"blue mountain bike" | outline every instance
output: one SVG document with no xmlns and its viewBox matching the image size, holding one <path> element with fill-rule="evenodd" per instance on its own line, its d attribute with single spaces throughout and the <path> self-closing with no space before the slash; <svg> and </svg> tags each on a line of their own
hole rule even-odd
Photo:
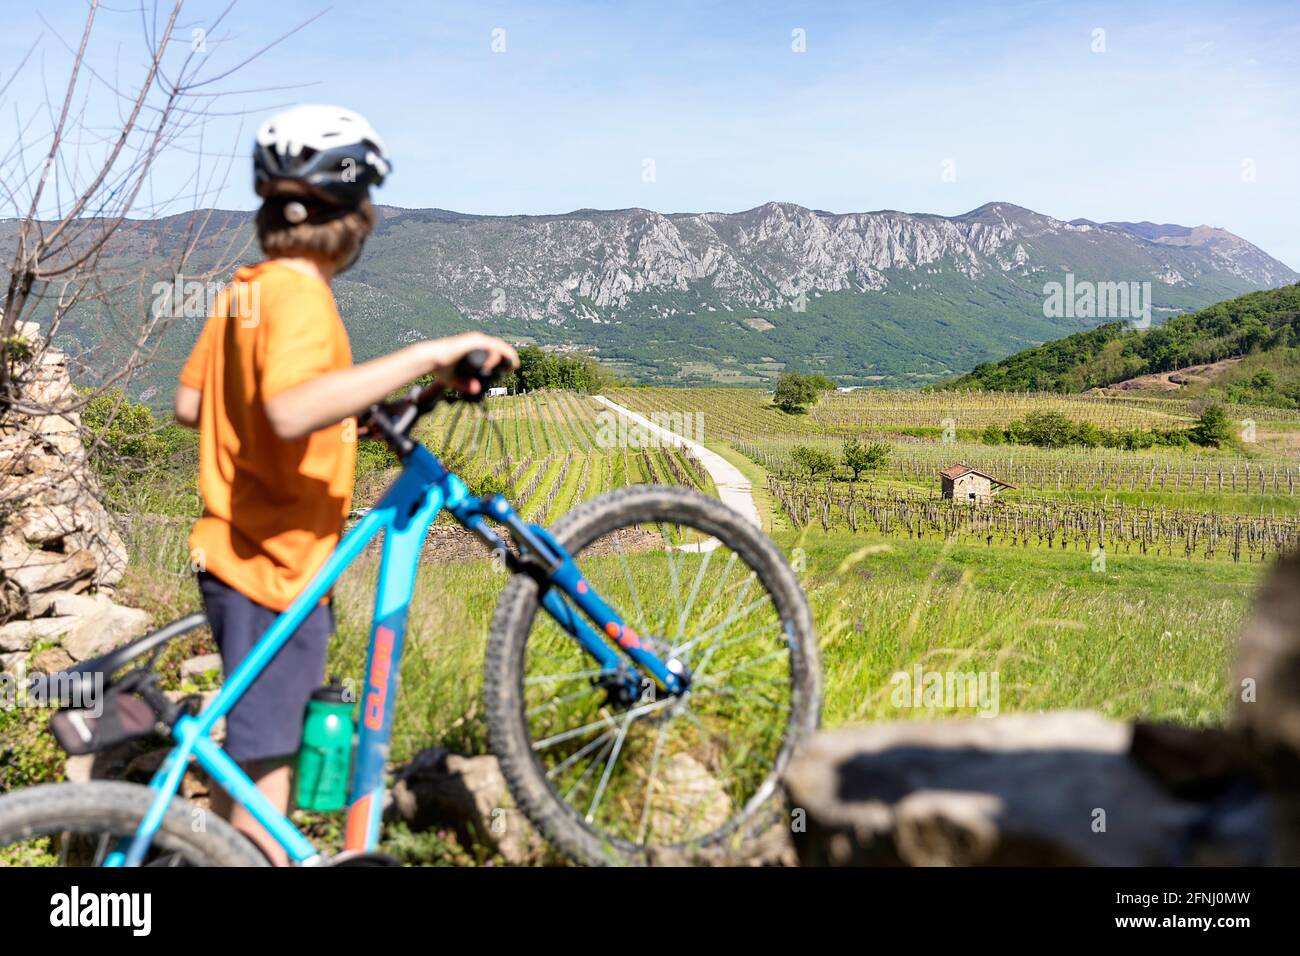
<svg viewBox="0 0 1300 956">
<path fill-rule="evenodd" d="M 377 860 L 388 754 L 404 642 L 437 638 L 406 633 L 407 614 L 429 527 L 443 509 L 501 559 L 511 574 L 490 626 L 484 696 L 490 742 L 516 805 L 552 845 L 585 864 L 645 863 L 662 849 L 681 854 L 734 847 L 774 822 L 779 777 L 793 749 L 818 727 L 820 676 L 811 616 L 804 596 L 783 555 L 759 529 L 713 498 L 685 488 L 645 485 L 616 490 L 583 503 L 549 529 L 525 521 L 502 495 L 476 496 L 410 433 L 416 422 L 447 397 L 435 387 L 371 409 L 364 429 L 389 444 L 404 465 L 400 477 L 344 537 L 330 559 L 202 710 L 171 702 L 159 689 L 155 663 L 167 642 L 204 624 L 203 615 L 192 615 L 58 677 L 102 690 L 97 716 L 65 709 L 55 716 L 65 748 L 90 753 L 150 731 L 167 733 L 176 744 L 147 786 L 112 781 L 44 785 L 0 797 L 0 859 L 22 862 L 25 851 L 67 865 L 131 866 L 144 864 L 261 865 L 263 854 L 229 824 L 176 796 L 185 771 L 194 761 L 269 831 L 297 865 L 323 865 Z M 382 532 L 383 546 L 342 852 L 329 858 L 273 807 L 211 737 L 213 729 L 357 556 Z M 459 370 L 488 386 L 484 353 L 475 353 Z"/>
</svg>

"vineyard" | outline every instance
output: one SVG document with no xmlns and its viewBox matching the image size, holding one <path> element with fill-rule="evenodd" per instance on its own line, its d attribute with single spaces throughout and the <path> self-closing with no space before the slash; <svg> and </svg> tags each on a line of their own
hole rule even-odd
<svg viewBox="0 0 1300 956">
<path fill-rule="evenodd" d="M 1114 552 L 1207 558 L 1230 557 L 1233 561 L 1262 560 L 1295 549 L 1300 542 L 1300 518 L 1231 515 L 1173 509 L 1136 508 L 1119 505 L 1063 505 L 1058 502 L 995 503 L 985 506 L 908 492 L 853 485 L 842 491 L 833 482 L 817 483 L 768 476 L 768 489 L 794 527 L 803 528 L 815 522 L 826 532 L 835 529 L 921 539 L 931 537 L 981 543 L 991 546 L 1075 549 L 1091 553 Z"/>
<path fill-rule="evenodd" d="M 1191 424 L 1200 412 L 1192 403 L 1171 398 L 1101 394 L 1063 395 L 1052 393 L 933 392 L 867 389 L 846 393 L 828 392 L 805 414 L 788 414 L 772 406 L 769 392 L 729 388 L 709 389 L 636 388 L 610 391 L 608 398 L 640 413 L 704 414 L 708 440 L 751 441 L 758 435 L 794 440 L 810 436 L 845 437 L 868 431 L 934 430 L 979 431 L 990 425 L 1002 426 L 1033 413 L 1053 412 L 1072 420 L 1115 430 L 1150 430 L 1180 428 Z M 1252 421 L 1262 426 L 1295 420 L 1296 413 L 1274 408 L 1228 405 L 1223 410 L 1233 422 Z"/>
<path fill-rule="evenodd" d="M 548 524 L 576 505 L 606 491 L 632 484 L 655 483 L 687 486 L 712 494 L 713 488 L 704 467 L 686 448 L 604 447 L 600 414 L 611 414 L 586 397 L 569 391 L 547 391 L 489 399 L 477 408 L 465 405 L 442 406 L 422 424 L 421 438 L 443 454 L 457 457 L 472 469 L 495 476 L 507 496 L 528 520 Z"/>
<path fill-rule="evenodd" d="M 1195 420 L 1194 409 L 1176 399 L 1099 395 L 956 394 L 873 390 L 826 394 L 803 416 L 776 410 L 766 393 L 739 389 L 634 388 L 611 391 L 609 398 L 657 421 L 670 419 L 704 429 L 690 437 L 729 445 L 764 471 L 771 503 L 794 527 L 921 538 L 950 536 L 990 546 L 1035 547 L 1257 561 L 1296 546 L 1300 524 L 1300 461 L 1274 452 L 1162 449 L 1133 452 L 1104 448 L 1043 449 L 1030 446 L 989 445 L 948 434 L 900 434 L 899 427 L 926 428 L 947 420 L 972 429 L 1047 410 L 1109 428 L 1182 428 Z M 609 411 L 588 397 L 560 390 L 490 399 L 479 410 L 444 406 L 427 423 L 424 439 L 445 453 L 459 455 L 470 471 L 491 474 L 528 519 L 549 523 L 577 504 L 616 487 L 649 482 L 683 485 L 715 493 L 705 469 L 685 448 L 645 447 L 610 439 Z M 838 461 L 844 439 L 878 430 L 889 447 L 889 457 L 869 473 L 870 483 L 852 483 L 843 465 L 813 477 L 791 454 L 799 445 L 822 450 Z M 937 471 L 956 462 L 969 465 L 1014 486 L 991 506 L 979 508 L 938 497 Z"/>
<path fill-rule="evenodd" d="M 992 446 L 963 443 L 902 443 L 895 445 L 886 464 L 873 476 L 912 483 L 933 484 L 937 470 L 955 463 L 967 464 L 1024 490 L 1194 493 L 1295 495 L 1300 489 L 1300 464 L 1291 459 L 1206 456 L 1172 453 L 1137 453 L 1106 449 L 1043 449 L 1021 446 Z M 820 448 L 836 456 L 841 448 L 838 442 L 813 439 L 802 441 L 740 441 L 733 443 L 740 452 L 774 474 L 795 476 L 799 471 L 790 454 L 798 444 Z"/>
</svg>

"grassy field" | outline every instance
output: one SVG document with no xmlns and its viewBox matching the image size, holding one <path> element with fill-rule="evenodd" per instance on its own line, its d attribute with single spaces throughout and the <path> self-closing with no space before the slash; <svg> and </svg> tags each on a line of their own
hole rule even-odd
<svg viewBox="0 0 1300 956">
<path fill-rule="evenodd" d="M 1284 477 L 1297 466 L 1284 447 L 1239 446 L 1214 452 L 1009 449 L 925 434 L 923 421 L 948 409 L 959 421 L 1001 423 L 1033 406 L 1032 396 L 1002 407 L 987 398 L 907 393 L 829 395 L 807 415 L 789 416 L 752 390 L 627 389 L 611 397 L 645 413 L 702 415 L 705 443 L 750 478 L 763 525 L 790 560 L 810 600 L 823 659 L 825 724 L 1058 708 L 1092 708 L 1118 718 L 1149 717 L 1199 725 L 1223 721 L 1231 703 L 1229 678 L 1234 642 L 1268 562 L 1115 551 L 1099 563 L 1091 549 L 977 543 L 940 534 L 906 535 L 796 520 L 768 486 L 768 472 L 785 474 L 789 447 L 806 443 L 835 451 L 844 438 L 859 435 L 890 443 L 890 463 L 858 484 L 884 492 L 932 497 L 937 491 L 934 469 L 961 460 L 1019 472 L 1022 483 L 1006 500 L 1170 509 L 1212 515 L 1295 517 L 1300 511 Z M 511 397 L 488 402 L 489 417 L 443 411 L 423 427 L 421 437 L 476 482 L 495 482 L 532 518 L 551 522 L 580 502 L 629 483 L 670 482 L 714 492 L 711 482 L 681 449 L 629 447 L 612 442 L 599 405 L 584 396 L 559 393 Z M 464 556 L 422 566 L 412 610 L 392 752 L 396 764 L 435 744 L 463 753 L 485 753 L 487 743 L 481 691 L 486 630 L 506 576 L 490 559 Z M 198 505 L 189 474 L 180 473 L 174 487 L 143 489 L 125 523 L 132 562 L 118 599 L 146 607 L 160 622 L 198 608 L 185 539 Z M 330 653 L 330 671 L 361 683 L 378 555 L 368 553 L 346 573 L 336 592 L 338 628 Z M 1054 397 L 1052 409 L 1105 424 L 1192 422 L 1193 408 L 1164 398 L 1122 402 Z M 33 722 L 0 715 L 0 732 L 22 742 L 19 758 L 0 772 L 0 790 L 59 776 L 61 760 Z M 389 850 L 413 862 L 484 862 L 447 833 L 411 834 L 398 826 L 384 836 Z M 974 699 L 899 694 L 900 679 L 933 675 L 967 675 L 985 682 Z M 373 450 L 364 455 L 356 506 L 369 505 L 392 475 L 392 462 Z M 185 656 L 212 649 L 202 634 L 171 651 L 165 664 L 174 687 L 194 691 L 208 684 L 180 682 L 177 666 Z M 634 555 L 634 576 L 667 606 L 664 565 Z M 322 816 L 305 821 L 326 846 L 339 838 L 337 819 Z M 737 733 L 757 726 L 762 713 L 736 715 Z M 670 573 L 690 578 L 697 566 L 683 557 Z M 1274 416 L 1278 434 L 1296 424 Z M 617 591 L 617 574 L 604 585 Z"/>
</svg>

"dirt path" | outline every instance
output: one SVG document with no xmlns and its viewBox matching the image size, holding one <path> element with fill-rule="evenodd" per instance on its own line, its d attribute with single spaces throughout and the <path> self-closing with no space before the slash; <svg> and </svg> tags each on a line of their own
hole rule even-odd
<svg viewBox="0 0 1300 956">
<path fill-rule="evenodd" d="M 1189 366 L 1185 368 L 1172 371 L 1142 375 L 1106 386 L 1098 391 L 1143 391 L 1178 392 L 1186 385 L 1212 381 L 1241 360 L 1240 358 L 1229 358 L 1213 363 Z"/>
<path fill-rule="evenodd" d="M 595 400 L 631 420 L 671 445 L 688 448 L 702 464 L 714 482 L 721 500 L 754 525 L 761 527 L 759 514 L 753 495 L 751 483 L 736 467 L 714 452 L 699 444 L 656 424 L 649 419 L 600 395 L 595 395 Z"/>
</svg>

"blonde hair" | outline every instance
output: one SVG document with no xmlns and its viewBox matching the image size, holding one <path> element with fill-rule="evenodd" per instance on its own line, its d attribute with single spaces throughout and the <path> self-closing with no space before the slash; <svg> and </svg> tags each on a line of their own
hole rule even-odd
<svg viewBox="0 0 1300 956">
<path fill-rule="evenodd" d="M 325 259 L 340 267 L 355 258 L 363 242 L 372 232 L 376 223 L 376 212 L 368 198 L 352 209 L 336 208 L 291 196 L 276 196 L 266 199 L 256 215 L 256 227 L 258 239 L 264 253 L 270 258 L 300 256 Z M 296 223 L 289 221 L 285 214 L 286 204 L 301 200 L 308 210 L 307 220 Z"/>
</svg>

